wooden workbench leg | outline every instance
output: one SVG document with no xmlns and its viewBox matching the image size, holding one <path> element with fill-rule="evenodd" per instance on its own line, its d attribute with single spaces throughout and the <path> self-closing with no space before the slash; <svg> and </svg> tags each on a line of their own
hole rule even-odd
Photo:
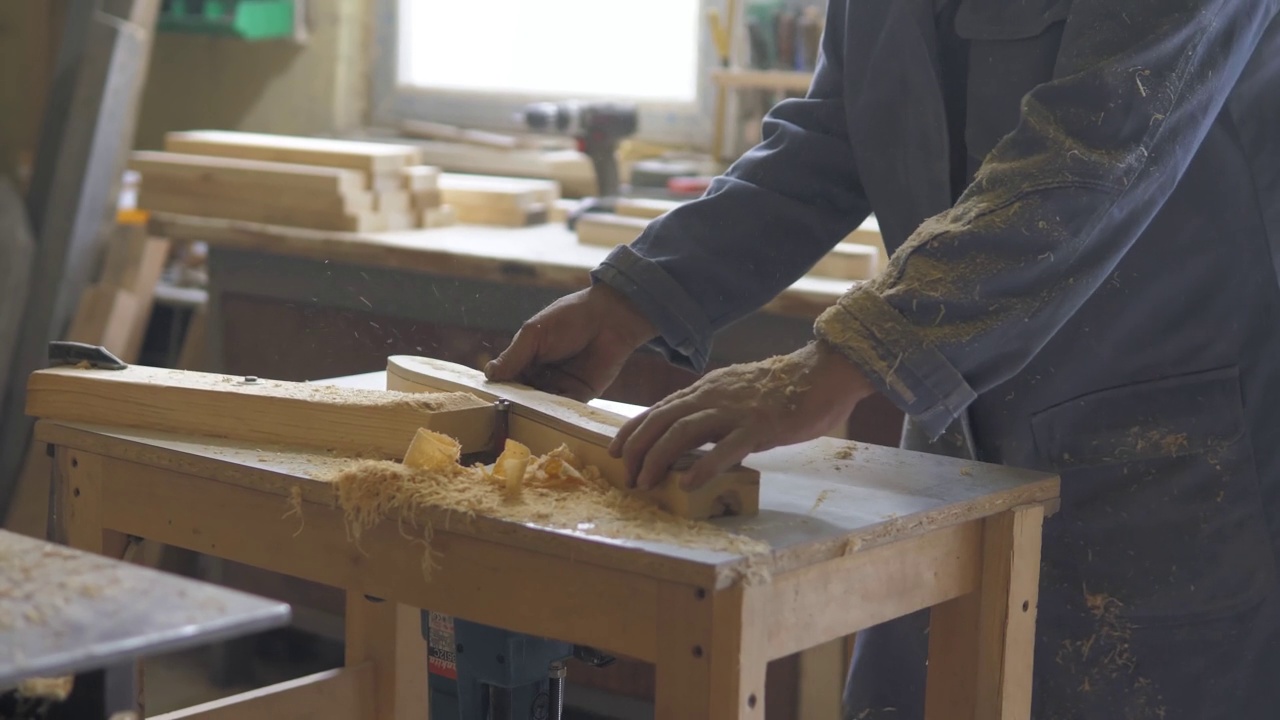
<svg viewBox="0 0 1280 720">
<path fill-rule="evenodd" d="M 707 718 L 711 720 L 763 720 L 766 667 L 769 659 L 766 642 L 768 620 L 760 594 L 740 585 L 716 592 L 687 585 L 667 584 L 660 587 L 657 635 L 658 651 L 656 666 L 656 720 L 685 720 L 689 718 Z"/>
<path fill-rule="evenodd" d="M 55 504 L 51 524 L 51 540 L 79 549 L 122 559 L 129 545 L 127 535 L 105 529 L 102 522 L 101 502 L 104 482 L 103 462 L 100 456 L 66 448 L 55 448 L 51 498 Z M 108 712 L 132 710 L 144 718 L 142 662 L 126 662 L 102 670 L 103 705 Z"/>
<path fill-rule="evenodd" d="M 931 615 L 926 713 L 927 720 L 1026 720 L 1030 717 L 1036 610 L 1038 595 L 1043 505 L 1021 507 L 992 517 L 985 521 L 983 537 L 983 564 L 979 590 L 934 608 Z"/>
<path fill-rule="evenodd" d="M 345 663 L 348 668 L 371 661 L 374 667 L 373 701 L 374 711 L 368 716 L 372 720 L 425 720 L 428 716 L 428 688 L 427 647 L 421 631 L 420 610 L 391 602 L 372 600 L 359 591 L 348 591 L 346 600 Z"/>
</svg>

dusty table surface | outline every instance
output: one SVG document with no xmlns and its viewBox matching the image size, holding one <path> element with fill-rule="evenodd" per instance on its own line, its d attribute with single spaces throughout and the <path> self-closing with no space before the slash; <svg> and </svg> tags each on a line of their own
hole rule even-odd
<svg viewBox="0 0 1280 720">
<path fill-rule="evenodd" d="M 56 676 L 101 668 L 123 660 L 171 652 L 286 625 L 291 617 L 289 605 L 0 530 L 0 689 L 11 688 L 24 678 Z"/>
</svg>

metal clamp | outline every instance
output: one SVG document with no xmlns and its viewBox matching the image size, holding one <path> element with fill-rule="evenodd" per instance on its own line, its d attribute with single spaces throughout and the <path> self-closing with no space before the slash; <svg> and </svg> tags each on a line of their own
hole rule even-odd
<svg viewBox="0 0 1280 720">
<path fill-rule="evenodd" d="M 92 367 L 111 370 L 120 370 L 127 369 L 128 365 L 109 351 L 105 347 L 83 343 L 64 341 L 55 341 L 48 344 L 48 360 L 51 366 L 87 364 Z"/>
</svg>

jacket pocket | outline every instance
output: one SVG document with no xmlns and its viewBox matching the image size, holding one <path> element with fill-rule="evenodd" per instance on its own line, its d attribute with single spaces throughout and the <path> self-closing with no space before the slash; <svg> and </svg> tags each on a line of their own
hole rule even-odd
<svg viewBox="0 0 1280 720">
<path fill-rule="evenodd" d="M 1047 593 L 1060 592 L 1077 611 L 1088 611 L 1099 603 L 1115 603 L 1118 614 L 1137 627 L 1186 624 L 1233 616 L 1258 604 L 1275 583 L 1275 559 L 1264 518 L 1252 448 L 1246 426 L 1237 368 L 1226 368 L 1099 391 L 1034 414 L 1031 423 L 1038 456 L 1062 476 L 1062 514 L 1046 527 L 1043 582 Z"/>
</svg>

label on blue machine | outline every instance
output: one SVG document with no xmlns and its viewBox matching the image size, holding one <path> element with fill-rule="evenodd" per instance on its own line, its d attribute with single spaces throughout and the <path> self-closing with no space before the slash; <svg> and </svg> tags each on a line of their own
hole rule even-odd
<svg viewBox="0 0 1280 720">
<path fill-rule="evenodd" d="M 452 680 L 457 680 L 456 645 L 453 617 L 430 611 L 428 629 L 428 653 L 429 672 Z"/>
</svg>

